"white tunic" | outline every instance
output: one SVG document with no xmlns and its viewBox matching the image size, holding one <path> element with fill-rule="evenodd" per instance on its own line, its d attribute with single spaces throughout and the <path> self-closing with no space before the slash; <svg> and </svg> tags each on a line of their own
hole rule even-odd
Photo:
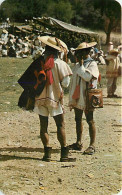
<svg viewBox="0 0 122 195">
<path fill-rule="evenodd" d="M 62 108 L 63 102 L 63 91 L 62 86 L 64 87 L 68 87 L 70 81 L 69 76 L 72 75 L 72 72 L 70 68 L 67 63 L 58 58 L 54 59 L 54 66 L 52 69 L 53 78 L 53 82 L 51 85 L 45 86 L 44 90 L 42 92 L 39 96 L 35 98 L 35 103 L 34 112 L 36 112 L 38 114 L 45 116 L 46 114 L 43 108 L 45 107 L 51 110 L 52 116 L 54 116 L 62 113 L 63 112 Z"/>
<path fill-rule="evenodd" d="M 69 97 L 69 106 L 71 107 L 75 107 L 82 110 L 85 110 L 86 106 L 86 97 L 85 93 L 86 89 L 86 82 L 89 82 L 93 77 L 94 79 L 92 83 L 93 87 L 93 88 L 97 88 L 97 80 L 99 75 L 99 71 L 97 65 L 98 64 L 94 61 L 90 62 L 89 64 L 89 62 L 84 64 L 85 65 L 80 66 L 80 65 L 78 62 L 75 66 L 73 70 L 73 73 L 70 86 Z M 79 78 L 81 78 L 80 83 L 80 98 L 77 100 L 73 99 L 72 96 L 75 90 L 75 89 L 79 82 Z"/>
</svg>

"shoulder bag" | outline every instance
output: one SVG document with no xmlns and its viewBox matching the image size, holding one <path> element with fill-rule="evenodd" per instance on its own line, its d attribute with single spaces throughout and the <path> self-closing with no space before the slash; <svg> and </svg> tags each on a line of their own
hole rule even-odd
<svg viewBox="0 0 122 195">
<path fill-rule="evenodd" d="M 103 108 L 103 96 L 102 89 L 94 89 L 90 88 L 89 90 L 88 86 L 88 82 L 86 85 L 86 110 L 93 110 L 95 108 Z"/>
<path fill-rule="evenodd" d="M 103 108 L 103 96 L 102 89 L 89 88 L 88 86 L 89 84 L 90 83 L 86 82 L 86 110 L 90 110 L 89 111 L 94 109 L 97 108 Z M 88 65 L 89 66 L 91 63 Z"/>
</svg>

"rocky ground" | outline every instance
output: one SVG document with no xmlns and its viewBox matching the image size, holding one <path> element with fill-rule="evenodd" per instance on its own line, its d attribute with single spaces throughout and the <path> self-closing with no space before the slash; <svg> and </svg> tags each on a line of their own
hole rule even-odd
<svg viewBox="0 0 122 195">
<path fill-rule="evenodd" d="M 83 120 L 84 125 L 83 142 L 83 151 L 70 151 L 70 156 L 77 158 L 76 162 L 60 162 L 60 146 L 58 140 L 57 142 L 56 127 L 52 117 L 49 122 L 50 145 L 53 147 L 52 162 L 45 162 L 41 160 L 43 153 L 43 146 L 40 139 L 39 124 L 39 120 L 37 115 L 33 113 L 22 111 L 22 110 L 10 112 L 1 112 L 0 117 L 1 124 L 0 129 L 0 191 L 7 195 L 65 195 L 111 195 L 119 193 L 121 188 L 120 179 L 122 161 L 121 160 L 121 139 L 122 125 L 121 110 L 121 98 L 106 98 L 106 88 L 103 92 L 104 96 L 104 109 L 96 109 L 94 116 L 97 130 L 96 141 L 96 153 L 90 156 L 81 154 L 88 147 L 89 141 L 88 125 L 87 124 L 84 115 Z M 65 97 L 65 120 L 66 126 L 67 144 L 72 144 L 76 139 L 75 129 L 74 112 L 69 110 L 67 106 L 68 100 L 68 94 Z M 121 87 L 118 87 L 117 94 L 121 96 Z"/>
</svg>

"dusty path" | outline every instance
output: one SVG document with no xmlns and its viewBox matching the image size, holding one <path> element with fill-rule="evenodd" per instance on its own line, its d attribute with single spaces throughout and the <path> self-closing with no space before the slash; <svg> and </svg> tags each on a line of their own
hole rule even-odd
<svg viewBox="0 0 122 195">
<path fill-rule="evenodd" d="M 0 116 L 1 125 L 0 128 L 1 132 L 0 137 L 0 190 L 6 195 L 44 195 L 42 194 L 51 195 L 99 195 L 108 195 L 117 194 L 120 190 L 120 182 L 121 166 L 122 162 L 120 158 L 121 151 L 120 146 L 121 145 L 120 141 L 122 128 L 121 107 L 121 99 L 110 99 L 106 98 L 106 88 L 104 91 L 104 108 L 95 111 L 95 118 L 97 130 L 96 147 L 96 153 L 91 156 L 82 155 L 82 152 L 72 151 L 70 155 L 77 158 L 77 162 L 67 163 L 63 163 L 59 162 L 60 156 L 60 147 L 57 140 L 55 123 L 51 117 L 49 124 L 50 144 L 53 147 L 52 162 L 49 163 L 41 161 L 43 154 L 43 147 L 40 140 L 39 129 L 39 120 L 37 115 L 33 113 L 25 112 L 21 110 L 12 112 L 2 112 Z M 76 135 L 75 134 L 75 130 L 74 113 L 69 111 L 67 105 L 68 97 L 66 94 L 65 99 L 65 108 L 66 112 L 65 116 L 67 140 L 68 145 L 75 142 Z M 84 116 L 83 151 L 87 147 L 89 143 L 88 127 Z M 120 86 L 117 90 L 117 94 L 120 94 Z"/>
</svg>

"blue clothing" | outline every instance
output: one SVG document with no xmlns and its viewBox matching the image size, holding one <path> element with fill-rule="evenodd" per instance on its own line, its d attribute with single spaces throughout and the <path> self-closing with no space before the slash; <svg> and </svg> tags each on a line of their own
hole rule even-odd
<svg viewBox="0 0 122 195">
<path fill-rule="evenodd" d="M 98 49 L 96 48 L 94 48 L 94 52 L 97 53 L 98 53 Z"/>
<path fill-rule="evenodd" d="M 84 60 L 84 64 L 83 64 L 85 68 L 88 64 L 89 63 L 93 61 L 94 60 L 90 57 L 88 57 L 88 58 Z"/>
</svg>

